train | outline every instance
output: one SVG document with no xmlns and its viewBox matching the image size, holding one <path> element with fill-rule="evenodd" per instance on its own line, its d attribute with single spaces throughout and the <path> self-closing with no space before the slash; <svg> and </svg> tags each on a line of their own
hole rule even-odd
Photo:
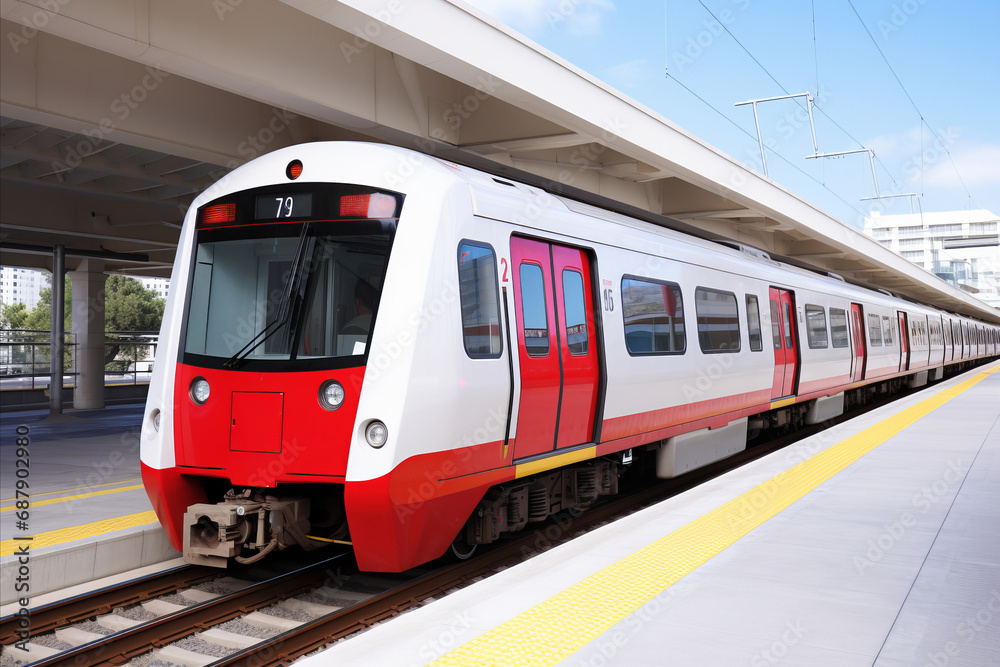
<svg viewBox="0 0 1000 667">
<path fill-rule="evenodd" d="M 759 434 L 819 423 L 901 387 L 918 387 L 999 355 L 1000 327 L 857 284 L 738 243 L 705 239 L 556 191 L 399 147 L 359 142 L 319 142 L 284 148 L 247 162 L 195 199 L 183 224 L 141 431 L 141 470 L 145 489 L 171 544 L 190 562 L 219 567 L 251 562 L 291 546 L 311 550 L 332 542 L 350 544 L 362 571 L 400 572 L 449 554 L 460 559 L 511 532 L 618 492 L 620 478 L 640 463 L 660 478 L 672 478 L 733 455 Z"/>
</svg>

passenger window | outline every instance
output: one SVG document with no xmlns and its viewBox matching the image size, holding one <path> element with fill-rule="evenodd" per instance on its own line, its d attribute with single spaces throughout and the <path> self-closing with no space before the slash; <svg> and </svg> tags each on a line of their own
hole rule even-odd
<svg viewBox="0 0 1000 667">
<path fill-rule="evenodd" d="M 751 351 L 762 351 L 762 334 L 760 322 L 758 298 L 753 295 L 746 295 L 747 315 L 749 337 L 750 347 Z"/>
<path fill-rule="evenodd" d="M 842 309 L 830 308 L 829 314 L 832 345 L 833 348 L 844 348 L 849 347 L 849 329 L 846 311 Z"/>
<path fill-rule="evenodd" d="M 502 345 L 496 263 L 494 252 L 491 246 L 464 242 L 459 247 L 458 267 L 459 271 L 459 285 L 464 343 L 465 349 L 470 358 L 497 358 L 501 355 Z"/>
<path fill-rule="evenodd" d="M 893 345 L 892 322 L 888 316 L 882 316 L 882 320 L 883 340 L 885 345 L 889 346 Z"/>
<path fill-rule="evenodd" d="M 869 313 L 868 318 L 869 326 L 868 324 L 870 345 L 874 347 L 882 346 L 882 339 L 880 319 L 878 315 Z"/>
<path fill-rule="evenodd" d="M 681 289 L 674 283 L 647 280 L 625 276 L 622 280 L 622 300 L 626 348 L 631 355 L 657 354 L 683 354 L 686 347 L 685 324 Z"/>
<path fill-rule="evenodd" d="M 826 316 L 825 309 L 820 306 L 807 304 L 805 307 L 808 342 L 810 348 L 817 349 L 824 349 L 828 347 L 828 337 L 826 325 Z"/>
<path fill-rule="evenodd" d="M 588 333 L 586 321 L 586 313 L 583 276 L 576 270 L 563 269 L 563 290 L 566 325 L 566 335 L 568 347 L 571 355 L 586 355 L 589 347 Z"/>
<path fill-rule="evenodd" d="M 520 268 L 522 311 L 526 351 L 529 356 L 541 357 L 549 354 L 549 335 L 547 327 L 547 318 L 544 279 L 541 267 L 535 264 L 523 263 Z"/>
<path fill-rule="evenodd" d="M 699 342 L 702 351 L 707 353 L 722 352 L 738 352 L 741 348 L 737 301 L 734 293 L 699 287 L 695 293 L 695 300 Z"/>
</svg>

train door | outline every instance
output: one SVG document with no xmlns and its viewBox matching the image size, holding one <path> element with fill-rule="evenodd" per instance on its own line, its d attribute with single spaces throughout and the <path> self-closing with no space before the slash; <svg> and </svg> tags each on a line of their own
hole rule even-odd
<svg viewBox="0 0 1000 667">
<path fill-rule="evenodd" d="M 775 362 L 772 386 L 772 399 L 793 395 L 795 390 L 798 366 L 798 355 L 793 292 L 771 286 L 770 291 L 770 304 L 772 335 Z"/>
<path fill-rule="evenodd" d="M 851 382 L 858 382 L 863 380 L 865 376 L 867 356 L 867 348 L 864 330 L 863 309 L 861 304 L 855 303 L 851 303 L 851 309 L 852 335 L 854 355 Z"/>
<path fill-rule="evenodd" d="M 898 317 L 900 344 L 900 356 L 898 370 L 902 372 L 909 370 L 910 359 L 909 344 L 909 331 L 907 323 L 907 316 L 905 312 L 901 311 L 897 311 Z"/>
<path fill-rule="evenodd" d="M 515 237 L 511 241 L 515 303 L 518 333 L 521 388 L 514 457 L 519 458 L 550 452 L 557 448 L 589 442 L 593 439 L 599 381 L 599 369 L 591 270 L 587 254 L 584 250 Z"/>
</svg>

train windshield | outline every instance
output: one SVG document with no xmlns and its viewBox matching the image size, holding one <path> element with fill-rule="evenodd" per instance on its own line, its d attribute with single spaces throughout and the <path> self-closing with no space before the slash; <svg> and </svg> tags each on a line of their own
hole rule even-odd
<svg viewBox="0 0 1000 667">
<path fill-rule="evenodd" d="M 377 223 L 345 223 L 305 222 L 199 231 L 187 317 L 184 350 L 190 364 L 236 368 L 248 363 L 264 371 L 299 360 L 312 364 L 324 360 L 336 360 L 365 354 L 380 295 L 391 242 L 391 232 Z"/>
</svg>

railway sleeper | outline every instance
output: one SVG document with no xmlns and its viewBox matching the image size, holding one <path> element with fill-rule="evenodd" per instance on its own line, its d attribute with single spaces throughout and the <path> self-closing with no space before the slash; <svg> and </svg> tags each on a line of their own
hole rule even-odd
<svg viewBox="0 0 1000 667">
<path fill-rule="evenodd" d="M 468 545 L 489 544 L 497 540 L 502 533 L 522 531 L 528 524 L 543 521 L 553 514 L 566 510 L 586 508 L 599 497 L 618 494 L 618 462 L 606 459 L 600 459 L 585 464 L 548 472 L 507 484 L 494 487 L 486 494 L 464 526 L 459 536 Z"/>
</svg>

